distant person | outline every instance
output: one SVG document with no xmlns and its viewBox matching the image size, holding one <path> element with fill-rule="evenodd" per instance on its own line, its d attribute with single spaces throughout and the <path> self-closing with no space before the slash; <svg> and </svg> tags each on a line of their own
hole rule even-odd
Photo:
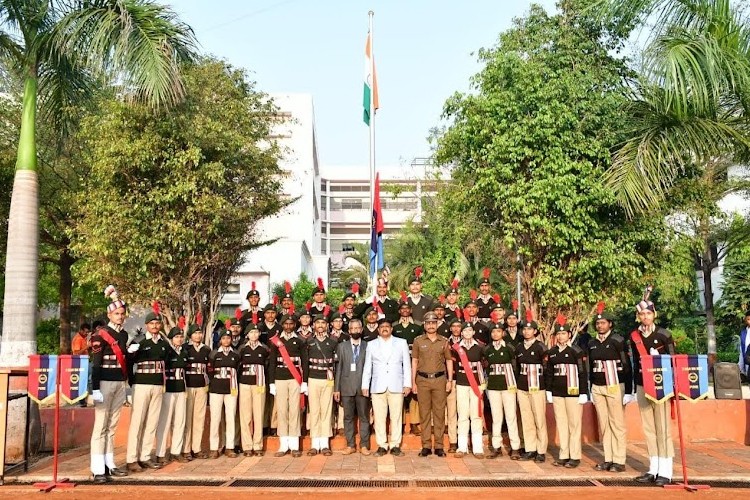
<svg viewBox="0 0 750 500">
<path fill-rule="evenodd" d="M 744 326 L 740 332 L 740 352 L 738 364 L 741 372 L 741 379 L 746 382 L 750 379 L 750 349 L 747 348 L 750 346 L 750 310 L 745 312 L 744 319 Z"/>
<path fill-rule="evenodd" d="M 89 353 L 91 329 L 89 323 L 82 323 L 77 333 L 72 340 L 71 351 L 73 355 L 88 355 Z"/>
</svg>

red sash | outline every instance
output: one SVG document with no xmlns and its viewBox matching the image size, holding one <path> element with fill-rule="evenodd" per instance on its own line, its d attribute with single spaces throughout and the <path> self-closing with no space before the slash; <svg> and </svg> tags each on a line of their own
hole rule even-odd
<svg viewBox="0 0 750 500">
<path fill-rule="evenodd" d="M 478 409 L 480 418 L 483 418 L 483 399 L 482 394 L 469 362 L 466 351 L 459 343 L 452 344 L 452 349 L 457 352 L 462 366 L 465 372 L 472 390 L 478 399 Z"/>
<path fill-rule="evenodd" d="M 277 347 L 277 348 L 284 362 L 286 367 L 297 382 L 301 387 L 302 381 L 302 375 L 292 360 L 284 344 L 277 334 L 269 340 Z M 305 398 L 304 394 L 300 393 L 300 408 L 305 408 Z"/>
<path fill-rule="evenodd" d="M 124 354 L 120 348 L 119 343 L 107 332 L 105 328 L 100 328 L 97 334 L 110 346 L 114 353 L 121 368 L 124 377 L 127 382 L 128 379 L 128 374 L 127 367 Z"/>
</svg>

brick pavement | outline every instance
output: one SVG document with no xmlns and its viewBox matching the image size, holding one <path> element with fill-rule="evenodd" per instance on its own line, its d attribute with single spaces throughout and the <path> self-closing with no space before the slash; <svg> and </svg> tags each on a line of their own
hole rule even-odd
<svg viewBox="0 0 750 500">
<path fill-rule="evenodd" d="M 403 449 L 407 455 L 398 458 L 388 455 L 382 457 L 364 456 L 358 453 L 346 456 L 339 451 L 345 446 L 340 437 L 333 440 L 334 454 L 329 457 L 322 456 L 293 458 L 289 455 L 280 458 L 272 457 L 278 442 L 273 438 L 267 438 L 267 449 L 271 450 L 263 457 L 221 457 L 214 460 L 195 460 L 186 464 L 174 462 L 160 470 L 133 474 L 127 479 L 150 480 L 183 479 L 300 479 L 304 478 L 325 479 L 521 479 L 586 478 L 627 479 L 643 472 L 648 462 L 644 442 L 628 442 L 627 472 L 621 474 L 593 471 L 593 465 L 603 460 L 601 446 L 584 444 L 582 463 L 577 469 L 565 469 L 552 466 L 557 449 L 551 446 L 547 454 L 547 462 L 543 464 L 510 460 L 507 455 L 494 459 L 477 459 L 470 455 L 463 458 L 418 457 L 418 438 L 406 435 Z M 691 479 L 713 479 L 750 480 L 750 447 L 733 442 L 712 441 L 693 443 L 687 448 L 688 473 Z M 90 479 L 88 449 L 81 448 L 61 454 L 59 469 L 60 477 L 68 477 L 76 482 Z M 45 480 L 51 477 L 52 459 L 44 458 L 32 466 L 28 473 L 6 476 L 6 481 L 27 481 Z M 125 449 L 121 447 L 116 450 L 116 463 L 124 465 Z M 675 479 L 681 476 L 679 449 L 675 461 Z"/>
</svg>

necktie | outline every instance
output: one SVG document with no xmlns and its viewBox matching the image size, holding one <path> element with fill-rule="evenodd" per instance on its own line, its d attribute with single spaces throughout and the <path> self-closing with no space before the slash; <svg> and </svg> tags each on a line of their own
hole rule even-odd
<svg viewBox="0 0 750 500">
<path fill-rule="evenodd" d="M 354 359 L 354 363 L 357 363 L 359 355 L 359 352 L 360 346 L 355 344 L 353 354 Z"/>
</svg>

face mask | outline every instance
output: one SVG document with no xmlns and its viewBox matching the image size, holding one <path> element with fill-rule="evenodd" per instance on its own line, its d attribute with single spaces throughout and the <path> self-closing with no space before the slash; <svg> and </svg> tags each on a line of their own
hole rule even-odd
<svg viewBox="0 0 750 500">
<path fill-rule="evenodd" d="M 359 333 L 350 333 L 350 337 L 355 340 L 361 338 L 361 332 Z"/>
</svg>

